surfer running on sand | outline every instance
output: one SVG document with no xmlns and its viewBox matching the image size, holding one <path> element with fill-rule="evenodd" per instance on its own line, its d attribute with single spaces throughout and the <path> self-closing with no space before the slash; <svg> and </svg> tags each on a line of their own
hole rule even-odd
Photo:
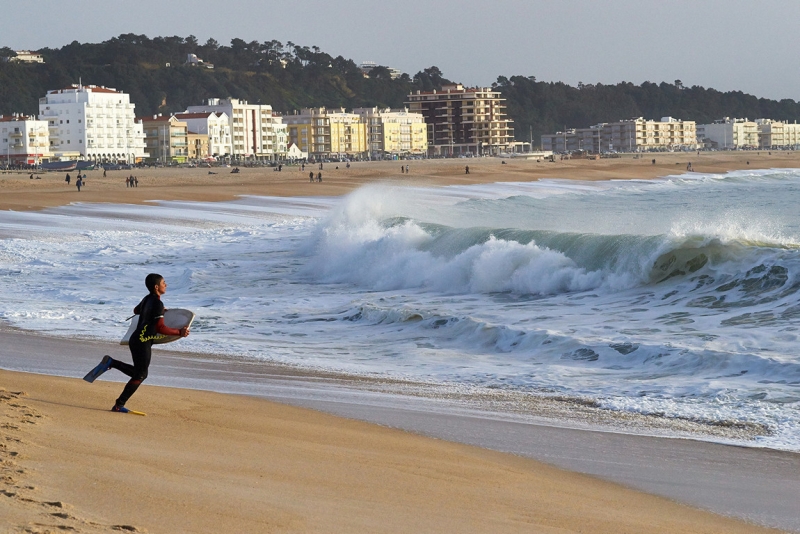
<svg viewBox="0 0 800 534">
<path fill-rule="evenodd" d="M 177 329 L 167 327 L 164 323 L 164 315 L 165 309 L 160 297 L 167 291 L 167 283 L 160 274 L 151 273 L 146 276 L 145 283 L 150 291 L 134 309 L 134 314 L 139 315 L 139 319 L 136 329 L 130 337 L 129 345 L 134 365 L 115 360 L 106 354 L 101 362 L 87 377 L 91 375 L 92 381 L 110 368 L 117 369 L 131 378 L 116 401 L 112 411 L 125 413 L 129 411 L 124 405 L 147 377 L 151 358 L 151 348 L 154 340 L 164 335 L 185 337 L 189 335 L 189 327 Z"/>
</svg>

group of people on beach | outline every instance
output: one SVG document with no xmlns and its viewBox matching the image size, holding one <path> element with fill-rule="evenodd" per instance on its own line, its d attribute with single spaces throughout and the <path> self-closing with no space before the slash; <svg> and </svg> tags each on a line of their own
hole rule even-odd
<svg viewBox="0 0 800 534">
<path fill-rule="evenodd" d="M 309 178 L 310 182 L 322 182 L 322 172 L 318 172 L 316 176 L 316 180 L 315 181 L 315 176 L 313 171 L 312 170 L 309 174 Z"/>
<path fill-rule="evenodd" d="M 82 174 L 78 173 L 77 178 L 75 184 L 77 188 L 78 192 L 80 192 L 81 188 L 85 185 L 86 181 L 86 173 Z M 65 178 L 65 182 L 69 185 L 71 181 L 71 177 L 69 173 L 67 173 Z"/>
<path fill-rule="evenodd" d="M 126 177 L 126 187 L 138 187 L 138 182 L 139 184 L 138 178 L 132 175 L 128 177 Z"/>
</svg>

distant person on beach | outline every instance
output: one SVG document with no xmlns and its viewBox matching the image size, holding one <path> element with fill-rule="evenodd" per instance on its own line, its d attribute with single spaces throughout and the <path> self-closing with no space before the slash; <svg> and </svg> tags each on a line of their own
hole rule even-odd
<svg viewBox="0 0 800 534">
<path fill-rule="evenodd" d="M 652 164 L 655 165 L 656 163 L 656 159 L 652 159 Z"/>
<path fill-rule="evenodd" d="M 318 172 L 317 177 L 317 182 L 322 182 L 322 173 L 320 172 Z"/>
<path fill-rule="evenodd" d="M 465 166 L 465 174 L 470 174 L 469 166 Z"/>
<path fill-rule="evenodd" d="M 401 173 L 404 173 L 404 167 L 405 166 L 401 165 Z"/>
<path fill-rule="evenodd" d="M 406 165 L 405 168 L 406 175 L 407 174 L 409 173 L 409 165 Z"/>
<path fill-rule="evenodd" d="M 132 357 L 133 365 L 116 360 L 106 355 L 95 369 L 95 378 L 110 368 L 115 368 L 131 378 L 128 382 L 112 408 L 114 412 L 128 412 L 124 405 L 147 377 L 151 358 L 151 348 L 154 340 L 162 335 L 187 337 L 190 332 L 188 327 L 177 329 L 170 328 L 165 325 L 163 319 L 166 310 L 161 300 L 161 296 L 166 293 L 167 285 L 163 277 L 155 272 L 147 275 L 145 282 L 149 292 L 134 309 L 134 314 L 139 316 L 138 324 L 129 341 L 129 347 Z"/>
<path fill-rule="evenodd" d="M 105 167 L 103 170 L 103 177 L 105 178 L 107 176 Z"/>
<path fill-rule="evenodd" d="M 312 170 L 309 174 L 309 176 L 310 182 L 314 182 L 314 174 Z"/>
<path fill-rule="evenodd" d="M 68 173 L 65 179 L 65 180 L 68 185 L 70 184 L 71 178 L 69 174 Z M 33 176 L 32 174 L 31 177 Z"/>
<path fill-rule="evenodd" d="M 133 177 L 134 183 L 136 188 L 137 187 L 138 187 L 139 180 L 138 182 L 138 177 Z"/>
<path fill-rule="evenodd" d="M 130 181 L 130 177 L 126 177 L 126 188 L 131 187 Z"/>
<path fill-rule="evenodd" d="M 77 180 L 76 179 L 76 184 L 78 192 L 80 192 L 83 182 L 81 178 L 79 176 Z"/>
</svg>

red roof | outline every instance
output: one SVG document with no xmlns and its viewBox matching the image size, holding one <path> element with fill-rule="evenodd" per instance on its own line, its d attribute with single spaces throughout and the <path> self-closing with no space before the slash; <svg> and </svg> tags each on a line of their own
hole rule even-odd
<svg viewBox="0 0 800 534">
<path fill-rule="evenodd" d="M 26 121 L 35 120 L 37 119 L 33 116 L 16 115 L 4 116 L 0 115 L 0 122 Z"/>
<path fill-rule="evenodd" d="M 103 86 L 87 85 L 80 85 L 74 84 L 68 87 L 60 89 L 48 91 L 48 94 L 58 93 L 62 92 L 82 89 L 86 90 L 90 92 L 98 93 L 102 93 L 121 94 L 122 92 L 112 88 L 107 88 Z"/>
<path fill-rule="evenodd" d="M 215 113 L 209 112 L 195 112 L 193 113 L 179 113 L 175 114 L 175 117 L 182 120 L 185 119 L 206 118 Z"/>
</svg>

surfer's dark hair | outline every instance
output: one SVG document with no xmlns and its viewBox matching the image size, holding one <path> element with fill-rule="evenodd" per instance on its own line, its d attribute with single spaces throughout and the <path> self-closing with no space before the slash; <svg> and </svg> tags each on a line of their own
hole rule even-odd
<svg viewBox="0 0 800 534">
<path fill-rule="evenodd" d="M 154 286 L 158 285 L 163 280 L 163 276 L 155 273 L 151 273 L 146 276 L 145 283 L 147 288 L 150 292 L 154 292 Z"/>
</svg>

